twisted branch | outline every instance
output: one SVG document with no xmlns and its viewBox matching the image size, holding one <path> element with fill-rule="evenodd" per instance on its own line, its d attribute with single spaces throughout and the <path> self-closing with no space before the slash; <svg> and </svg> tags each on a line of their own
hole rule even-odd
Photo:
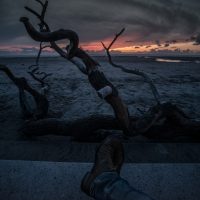
<svg viewBox="0 0 200 200">
<path fill-rule="evenodd" d="M 48 26 L 44 21 L 44 19 L 41 20 L 41 22 L 44 26 L 46 31 L 44 32 L 38 31 L 33 27 L 28 18 L 23 17 L 19 20 L 23 22 L 29 35 L 35 40 L 38 41 L 50 42 L 52 48 L 62 57 L 68 60 L 77 66 L 83 73 L 88 75 L 88 78 L 91 84 L 95 89 L 96 91 L 101 90 L 101 95 L 99 96 L 104 96 L 105 88 L 109 87 L 109 93 L 106 94 L 105 99 L 112 107 L 114 111 L 116 117 L 120 124 L 121 128 L 125 134 L 130 134 L 131 130 L 130 129 L 130 122 L 129 117 L 128 110 L 126 106 L 118 94 L 117 90 L 106 78 L 104 74 L 100 72 L 98 68 L 99 64 L 84 51 L 78 47 L 79 39 L 77 35 L 74 31 L 68 30 L 64 30 L 62 29 L 57 31 L 51 32 Z M 61 39 L 69 39 L 71 44 L 66 47 L 67 52 L 64 51 L 54 42 Z M 74 56 L 80 59 L 84 63 L 85 67 L 71 58 L 75 57 Z"/>
<path fill-rule="evenodd" d="M 55 41 L 50 41 L 51 47 L 53 49 L 62 57 L 66 59 L 77 67 L 80 71 L 86 75 L 87 75 L 87 72 L 84 65 L 76 60 L 69 56 L 69 53 L 74 45 L 72 41 L 68 47 L 66 47 L 66 50 L 68 50 L 68 53 L 64 51 L 57 45 Z M 41 7 L 42 5 L 42 10 L 41 15 L 39 14 L 35 11 L 30 8 L 26 7 L 24 8 L 27 10 L 37 17 L 40 21 L 40 24 L 42 28 L 39 28 L 46 32 L 51 32 L 51 31 L 48 24 L 45 21 L 45 17 L 48 5 L 48 1 L 46 0 L 45 3 L 43 3 L 39 0 L 34 0 L 38 2 L 40 1 Z M 63 38 L 66 39 L 68 38 Z M 23 19 L 22 20 L 23 22 Z"/>
<path fill-rule="evenodd" d="M 19 93 L 20 103 L 24 117 L 34 117 L 35 119 L 39 119 L 43 118 L 47 115 L 48 111 L 49 104 L 48 101 L 45 96 L 34 89 L 29 85 L 27 81 L 24 77 L 20 78 L 14 76 L 14 75 L 7 66 L 3 65 L 0 65 L 0 70 L 6 73 L 6 74 L 14 83 L 19 89 Z M 25 91 L 26 91 L 30 94 L 31 94 L 35 101 L 36 105 L 37 106 L 36 111 L 33 112 L 33 111 L 30 107 L 26 98 L 24 90 Z"/>
<path fill-rule="evenodd" d="M 36 64 L 34 65 L 29 66 L 29 70 L 31 71 L 27 72 L 30 74 L 32 78 L 41 84 L 42 88 L 47 88 L 48 91 L 49 87 L 49 84 L 45 82 L 45 79 L 53 74 L 48 74 L 44 72 L 40 72 L 39 69 L 39 62 L 41 55 L 42 51 L 46 48 L 51 48 L 51 46 L 50 45 L 42 46 L 43 42 L 40 42 L 40 46 L 36 60 Z M 38 13 L 32 9 L 26 6 L 25 5 L 25 9 L 37 17 L 40 21 L 40 23 L 38 25 L 40 29 L 41 32 L 44 32 L 48 30 L 49 28 L 47 23 L 45 23 L 44 18 L 45 18 L 45 14 L 47 10 L 48 5 L 48 1 L 47 0 L 44 4 L 43 2 L 39 0 L 34 0 L 37 2 L 41 5 L 42 9 L 41 14 Z M 42 77 L 37 75 L 43 75 Z M 30 69 L 33 68 L 32 70 Z M 46 86 L 48 87 L 45 87 Z"/>
<path fill-rule="evenodd" d="M 49 85 L 49 84 L 45 82 L 46 78 L 52 75 L 52 73 L 48 73 L 48 74 L 44 72 L 40 72 L 39 69 L 39 62 L 41 54 L 43 49 L 51 47 L 49 45 L 43 46 L 42 47 L 42 42 L 40 43 L 40 47 L 36 60 L 36 64 L 29 66 L 29 70 L 28 73 L 30 74 L 33 79 L 40 83 L 42 88 L 47 88 L 47 90 L 48 90 L 50 86 Z"/>
<path fill-rule="evenodd" d="M 103 42 L 101 42 L 107 54 L 109 62 L 113 67 L 121 69 L 122 71 L 126 73 L 133 74 L 140 76 L 142 76 L 145 80 L 150 86 L 154 97 L 158 105 L 159 103 L 160 105 L 160 96 L 156 87 L 152 80 L 147 74 L 136 69 L 132 70 L 133 69 L 128 69 L 121 65 L 117 64 L 113 62 L 112 57 L 110 53 L 110 50 L 111 48 L 117 40 L 123 33 L 125 30 L 125 28 L 124 28 L 118 33 L 117 33 L 112 41 L 107 48 Z"/>
<path fill-rule="evenodd" d="M 170 122 L 177 122 L 182 132 L 182 126 L 188 123 L 189 131 L 194 124 L 186 121 L 189 121 L 183 117 L 182 117 L 181 113 L 174 108 L 173 105 L 166 105 L 160 104 L 160 98 L 157 90 L 151 79 L 145 74 L 137 70 L 130 70 L 120 65 L 115 64 L 112 60 L 110 53 L 111 48 L 118 38 L 124 31 L 126 29 L 122 29 L 115 37 L 107 48 L 102 42 L 102 44 L 106 51 L 111 65 L 118 68 L 127 73 L 135 74 L 144 77 L 145 79 L 150 85 L 155 98 L 158 104 L 156 108 L 153 109 L 146 114 L 142 119 L 138 119 L 137 122 L 130 117 L 126 106 L 120 97 L 116 88 L 108 81 L 103 73 L 98 70 L 99 64 L 94 60 L 85 52 L 81 49 L 74 45 L 73 39 L 78 39 L 73 36 L 73 31 L 66 32 L 66 30 L 60 30 L 52 33 L 48 25 L 44 19 L 47 7 L 45 8 L 44 4 L 39 0 L 35 0 L 40 3 L 43 8 L 43 14 L 40 15 L 32 10 L 28 9 L 31 13 L 38 17 L 41 22 L 41 28 L 40 32 L 36 31 L 30 23 L 27 18 L 22 18 L 21 20 L 26 27 L 29 34 L 33 39 L 41 42 L 46 41 L 50 42 L 51 46 L 58 54 L 71 62 L 77 66 L 83 73 L 88 75 L 88 78 L 92 86 L 98 91 L 107 88 L 111 89 L 111 93 L 104 98 L 112 107 L 115 113 L 117 121 L 108 119 L 104 120 L 97 120 L 97 124 L 91 119 L 83 121 L 83 126 L 79 126 L 82 124 L 81 120 L 79 125 L 71 126 L 70 130 L 68 128 L 70 124 L 57 123 L 54 119 L 45 121 L 36 122 L 30 129 L 33 129 L 33 133 L 45 134 L 51 132 L 56 133 L 60 131 L 65 134 L 69 130 L 69 134 L 75 130 L 75 134 L 85 130 L 85 122 L 88 120 L 88 129 L 86 128 L 87 133 L 91 131 L 92 133 L 96 130 L 96 125 L 98 125 L 102 122 L 101 126 L 97 126 L 97 129 L 102 127 L 108 129 L 111 127 L 118 129 L 123 130 L 125 134 L 133 133 L 133 128 L 145 135 L 151 137 L 151 132 L 149 133 L 156 123 L 160 118 L 166 118 Z M 55 42 L 56 40 L 63 39 L 67 39 L 67 37 L 70 41 L 70 45 L 66 47 L 66 51 L 62 50 Z M 84 66 L 71 58 L 74 56 L 80 58 L 85 65 Z M 157 129 L 162 138 L 163 137 L 163 133 L 159 128 L 155 127 L 152 132 L 154 136 Z M 199 133 L 199 127 L 198 123 L 194 128 Z M 168 111 L 171 106 L 170 114 Z M 35 73 L 38 69 L 34 69 Z M 169 131 L 174 130 L 174 127 Z M 178 131 L 177 135 L 179 134 L 179 130 L 174 132 Z M 72 35 L 72 40 L 70 39 Z M 76 43 L 78 46 L 78 41 Z M 105 123 L 107 125 L 104 127 Z"/>
<path fill-rule="evenodd" d="M 74 56 L 79 44 L 79 40 L 78 36 L 74 31 L 61 29 L 53 32 L 38 32 L 29 21 L 29 19 L 25 17 L 23 17 L 19 20 L 24 23 L 25 26 L 27 31 L 33 40 L 41 42 L 52 42 L 64 39 L 68 39 L 70 40 L 70 44 L 68 47 L 68 53 L 67 51 L 68 57 L 69 59 L 73 57 Z M 41 22 L 43 23 L 42 20 Z"/>
</svg>

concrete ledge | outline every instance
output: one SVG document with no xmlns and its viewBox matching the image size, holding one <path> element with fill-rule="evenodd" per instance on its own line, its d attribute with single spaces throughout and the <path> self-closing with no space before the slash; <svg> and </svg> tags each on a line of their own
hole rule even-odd
<svg viewBox="0 0 200 200">
<path fill-rule="evenodd" d="M 80 200 L 86 200 L 91 198 L 88 197 L 80 191 L 80 183 L 84 174 L 91 168 L 92 164 L 88 163 L 72 163 L 50 162 L 16 161 L 8 161 L 0 160 L 0 195 L 1 199 L 12 200 Z M 200 164 L 125 164 L 122 171 L 122 177 L 128 180 L 132 186 L 147 193 L 154 198 L 161 200 L 200 200 L 200 194 L 199 190 L 200 182 Z"/>
<path fill-rule="evenodd" d="M 65 142 L 61 141 L 57 142 L 53 141 L 52 142 L 42 141 L 0 141 L 0 159 L 5 160 L 21 160 L 44 161 L 69 162 L 93 162 L 96 148 L 100 144 L 89 143 L 85 143 Z M 200 144 L 196 143 L 157 143 L 124 143 L 125 151 L 125 162 L 128 163 L 200 163 Z"/>
</svg>

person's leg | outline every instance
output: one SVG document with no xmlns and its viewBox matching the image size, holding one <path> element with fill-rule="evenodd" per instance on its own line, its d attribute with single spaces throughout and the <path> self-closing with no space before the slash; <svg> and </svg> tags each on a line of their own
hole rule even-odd
<svg viewBox="0 0 200 200">
<path fill-rule="evenodd" d="M 125 180 L 120 177 L 118 173 L 114 172 L 104 172 L 95 179 L 91 185 L 91 196 L 98 200 L 145 200 L 151 200 L 151 198 L 145 194 L 140 191 L 137 190 L 130 186 L 130 184 Z"/>
<path fill-rule="evenodd" d="M 123 163 L 124 157 L 123 146 L 119 139 L 112 137 L 108 137 L 104 142 L 99 148 L 96 153 L 94 166 L 90 172 L 86 174 L 82 181 L 81 188 L 83 192 L 92 197 L 98 200 L 151 200 L 151 198 L 145 194 L 137 190 L 130 186 L 128 182 L 120 177 L 120 173 L 121 167 Z"/>
</svg>

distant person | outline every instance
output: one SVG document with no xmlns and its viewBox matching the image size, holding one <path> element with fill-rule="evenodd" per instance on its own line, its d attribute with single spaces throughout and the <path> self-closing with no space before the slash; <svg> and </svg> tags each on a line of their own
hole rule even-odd
<svg viewBox="0 0 200 200">
<path fill-rule="evenodd" d="M 81 186 L 82 191 L 91 197 L 95 198 L 97 200 L 153 200 L 149 196 L 137 190 L 130 186 L 128 182 L 120 177 L 120 173 L 121 169 L 124 159 L 124 153 L 123 146 L 119 139 L 115 137 L 108 137 L 98 149 L 95 156 L 95 162 L 92 170 L 85 175 L 82 181 Z"/>
</svg>

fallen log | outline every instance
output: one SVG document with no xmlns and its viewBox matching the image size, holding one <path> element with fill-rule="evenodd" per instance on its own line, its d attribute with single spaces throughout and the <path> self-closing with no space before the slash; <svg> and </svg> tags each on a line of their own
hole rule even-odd
<svg viewBox="0 0 200 200">
<path fill-rule="evenodd" d="M 176 118 L 179 123 L 174 123 L 174 119 L 172 122 L 170 116 L 165 114 L 165 109 L 170 107 L 172 113 L 177 117 L 180 110 L 175 106 L 168 103 L 169 104 L 164 104 L 159 107 L 155 107 L 150 109 L 144 116 L 140 118 L 130 117 L 132 131 L 134 131 L 133 137 L 137 135 L 142 135 L 151 140 L 162 141 L 177 141 L 180 139 L 186 141 L 200 141 L 200 122 L 190 120 L 181 114 L 180 116 Z M 31 121 L 27 123 L 22 127 L 21 132 L 29 136 L 57 135 L 60 136 L 69 136 L 76 140 L 86 141 L 96 137 L 100 140 L 104 138 L 99 137 L 99 134 L 101 134 L 101 130 L 112 130 L 107 134 L 114 134 L 122 129 L 117 122 L 116 118 L 112 116 L 100 115 L 93 115 L 91 116 L 71 121 L 66 119 L 44 119 L 36 121 Z M 178 120 L 181 118 L 185 119 L 183 125 L 182 123 L 183 121 Z M 157 117 L 157 113 L 162 113 L 159 118 Z M 151 123 L 152 120 L 155 123 Z M 148 126 L 150 122 L 151 126 Z M 144 128 L 146 125 L 148 128 Z"/>
</svg>

